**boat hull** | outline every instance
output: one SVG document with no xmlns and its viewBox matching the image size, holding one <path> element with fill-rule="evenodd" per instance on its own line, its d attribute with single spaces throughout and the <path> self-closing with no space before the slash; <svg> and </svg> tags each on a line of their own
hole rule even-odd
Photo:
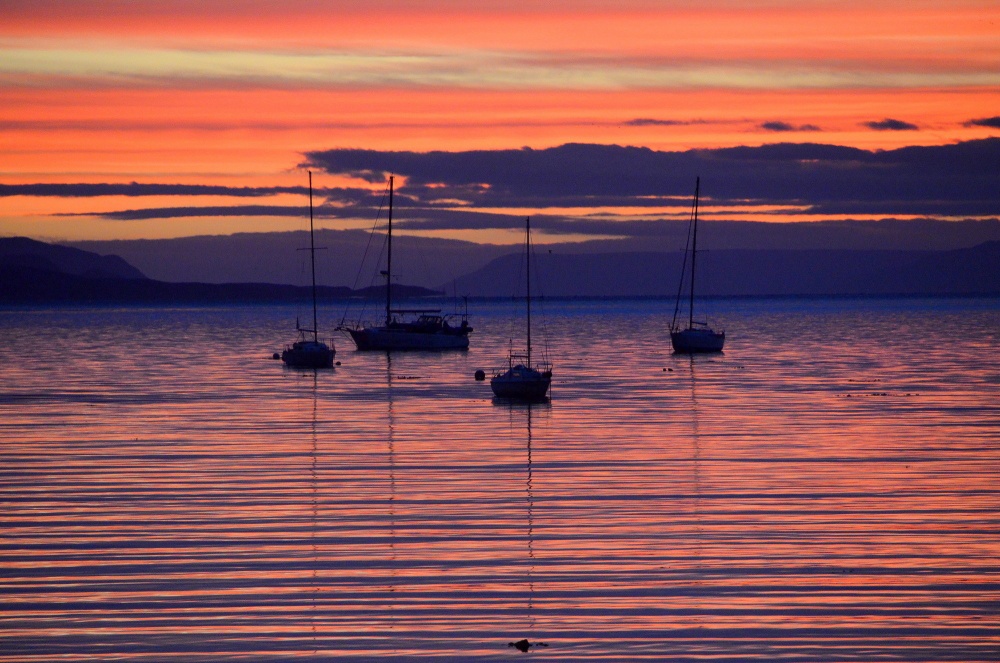
<svg viewBox="0 0 1000 663">
<path fill-rule="evenodd" d="M 521 366 L 515 366 L 493 377 L 490 382 L 491 388 L 495 396 L 504 399 L 537 401 L 545 399 L 551 382 L 551 372 L 541 372 Z"/>
<path fill-rule="evenodd" d="M 715 332 L 710 329 L 689 329 L 671 332 L 671 339 L 673 348 L 676 353 L 701 353 L 722 352 L 725 341 L 725 332 Z"/>
<path fill-rule="evenodd" d="M 375 328 L 352 329 L 348 331 L 358 350 L 367 351 L 428 350 L 460 350 L 469 348 L 469 339 L 467 334 L 441 331 L 425 332 L 416 332 L 403 329 L 395 329 L 383 327 Z"/>
<path fill-rule="evenodd" d="M 286 366 L 294 368 L 332 368 L 335 354 L 335 350 L 331 348 L 324 343 L 311 341 L 301 341 L 293 344 L 293 346 L 284 350 L 281 357 Z"/>
</svg>

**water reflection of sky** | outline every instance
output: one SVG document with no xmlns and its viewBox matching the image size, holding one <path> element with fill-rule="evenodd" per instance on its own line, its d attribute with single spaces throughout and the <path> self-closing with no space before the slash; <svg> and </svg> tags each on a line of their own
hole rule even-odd
<svg viewBox="0 0 1000 663">
<path fill-rule="evenodd" d="M 648 302 L 544 304 L 554 374 L 551 404 L 529 407 L 494 403 L 487 385 L 471 378 L 506 350 L 508 304 L 483 305 L 470 352 L 434 355 L 358 354 L 339 341 L 340 368 L 320 375 L 290 371 L 268 358 L 286 339 L 293 312 L 262 309 L 0 313 L 4 373 L 0 391 L 0 568 L 0 661 L 51 660 L 64 656 L 156 661 L 237 658 L 434 656 L 472 660 L 521 655 L 506 644 L 524 638 L 550 645 L 531 653 L 569 660 L 793 660 L 993 660 L 999 643 L 1000 461 L 994 449 L 1000 426 L 1000 366 L 995 359 L 1000 313 L 989 300 L 841 301 L 738 300 L 711 304 L 730 334 L 724 356 L 688 358 L 669 355 L 665 316 Z"/>
</svg>

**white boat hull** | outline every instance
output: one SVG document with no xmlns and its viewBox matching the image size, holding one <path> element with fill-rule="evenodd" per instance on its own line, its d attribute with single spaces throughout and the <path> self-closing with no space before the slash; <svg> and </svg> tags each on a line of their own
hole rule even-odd
<svg viewBox="0 0 1000 663">
<path fill-rule="evenodd" d="M 671 339 L 674 351 L 678 353 L 695 353 L 722 352 L 725 340 L 725 332 L 715 332 L 710 329 L 689 329 L 671 332 Z"/>
<path fill-rule="evenodd" d="M 390 351 L 395 350 L 436 350 L 467 349 L 469 345 L 468 334 L 441 332 L 417 332 L 381 327 L 376 328 L 351 329 L 347 331 L 354 341 L 358 350 Z"/>
</svg>

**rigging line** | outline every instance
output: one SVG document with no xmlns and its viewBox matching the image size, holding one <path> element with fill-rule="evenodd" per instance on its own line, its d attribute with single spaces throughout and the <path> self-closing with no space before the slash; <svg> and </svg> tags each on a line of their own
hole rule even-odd
<svg viewBox="0 0 1000 663">
<path fill-rule="evenodd" d="M 385 189 L 371 230 L 368 239 L 352 289 L 356 291 L 370 250 L 372 241 L 387 200 L 388 192 L 388 183 Z M 350 308 L 350 303 L 348 303 L 341 320 L 341 326 L 345 323 L 348 312 Z M 378 258 L 381 259 L 381 252 Z M 362 314 L 365 312 L 363 307 Z M 374 276 L 372 280 L 374 283 Z"/>
<path fill-rule="evenodd" d="M 511 302 L 518 302 L 519 298 L 518 295 L 524 272 L 527 257 L 525 252 L 522 252 L 519 247 L 518 254 L 516 278 L 512 282 L 512 289 Z M 509 331 L 509 341 L 511 349 L 513 348 L 513 340 L 518 328 L 518 321 L 520 313 L 516 313 L 510 316 Z M 515 310 L 518 310 L 515 306 Z"/>
<path fill-rule="evenodd" d="M 408 253 L 415 257 L 416 267 L 413 271 L 410 285 L 415 285 L 418 278 L 426 284 L 433 278 L 435 282 L 441 277 L 432 277 L 436 273 L 446 277 L 439 282 L 446 285 L 450 280 L 453 290 L 452 297 L 455 314 L 458 314 L 457 267 L 458 261 L 450 257 L 450 249 L 444 246 L 427 243 L 425 238 L 415 235 L 409 235 L 410 241 L 422 242 L 420 249 Z M 445 291 L 447 295 L 447 287 Z"/>
<path fill-rule="evenodd" d="M 685 282 L 687 257 L 691 246 L 692 236 L 692 232 L 696 212 L 694 206 L 692 205 L 687 234 L 682 264 L 681 277 L 679 281 L 677 294 L 675 302 L 675 308 L 671 325 L 671 330 L 676 329 L 676 322 L 680 309 L 681 295 L 683 291 L 683 286 Z"/>
<path fill-rule="evenodd" d="M 538 294 L 539 301 L 536 305 L 541 315 L 535 317 L 540 320 L 540 324 L 542 331 L 542 353 L 543 361 L 548 361 L 549 353 L 549 347 L 548 342 L 549 336 L 547 329 L 545 310 L 545 295 L 541 285 L 542 277 L 534 241 L 530 246 L 530 251 L 527 259 L 531 260 L 535 273 L 539 275 L 535 278 L 535 290 Z"/>
<path fill-rule="evenodd" d="M 383 257 L 386 255 L 388 242 L 388 232 L 383 238 L 379 253 L 375 260 L 375 269 L 373 270 L 371 278 L 369 282 L 369 287 L 374 288 L 380 279 L 379 277 L 383 275 L 379 267 L 382 263 Z M 374 303 L 375 299 L 367 298 L 363 301 L 365 301 L 364 311 L 367 312 L 368 302 Z M 391 277 L 387 270 L 385 275 L 387 283 Z"/>
</svg>

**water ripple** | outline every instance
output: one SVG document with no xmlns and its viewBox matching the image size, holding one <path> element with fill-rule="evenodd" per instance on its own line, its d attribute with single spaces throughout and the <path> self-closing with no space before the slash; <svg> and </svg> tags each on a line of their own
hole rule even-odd
<svg viewBox="0 0 1000 663">
<path fill-rule="evenodd" d="M 89 309 L 0 313 L 0 569 L 0 662 L 102 660 L 146 661 L 439 659 L 489 662 L 525 656 L 506 645 L 523 638 L 547 644 L 529 654 L 567 661 L 823 660 L 994 661 L 1000 646 L 1000 458 L 995 451 L 1000 428 L 1000 305 L 994 300 L 736 300 L 711 303 L 730 331 L 725 355 L 695 358 L 670 355 L 666 302 L 544 302 L 548 349 L 556 364 L 550 404 L 520 406 L 497 402 L 472 372 L 497 364 L 508 343 L 510 303 L 481 304 L 472 348 L 467 353 L 360 354 L 338 339 L 338 368 L 320 373 L 285 369 L 269 355 L 287 342 L 291 308 Z"/>
</svg>

